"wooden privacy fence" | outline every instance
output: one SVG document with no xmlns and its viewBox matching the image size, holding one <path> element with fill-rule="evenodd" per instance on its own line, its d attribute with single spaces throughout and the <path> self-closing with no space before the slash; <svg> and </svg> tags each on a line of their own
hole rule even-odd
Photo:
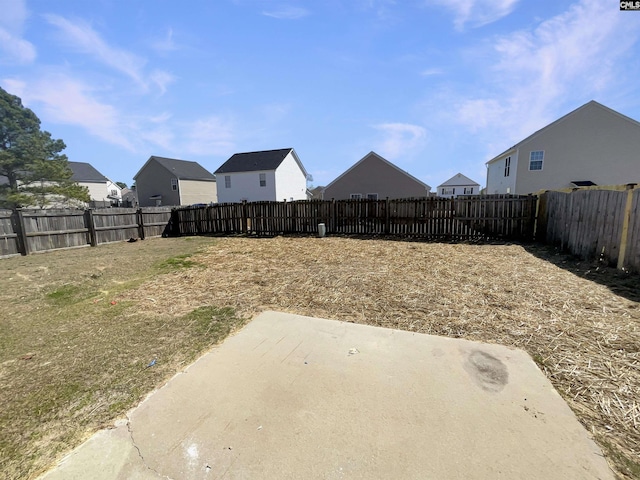
<svg viewBox="0 0 640 480">
<path fill-rule="evenodd" d="M 416 237 L 432 240 L 518 239 L 532 240 L 536 207 L 536 196 L 491 195 L 449 199 L 433 197 L 416 199 L 380 200 L 320 200 L 285 202 L 256 202 L 180 208 L 173 211 L 171 222 L 171 234 L 179 235 L 215 234 L 219 235 L 238 234 L 274 235 L 283 234 L 318 234 L 320 224 L 324 224 L 327 234 L 377 235 Z"/>
<path fill-rule="evenodd" d="M 14 210 L 0 210 L 0 256 L 23 255 L 57 249 L 85 246 L 96 246 L 101 244 L 126 240 L 130 238 L 148 238 L 162 235 L 167 227 L 171 214 L 171 207 L 149 207 L 140 209 L 128 208 L 110 208 L 91 210 L 70 209 Z"/>
<path fill-rule="evenodd" d="M 620 269 L 640 271 L 640 191 L 631 184 L 624 190 L 588 189 L 568 193 L 551 191 L 541 194 L 538 217 L 538 239 L 547 243 L 557 245 L 561 248 L 585 259 L 601 258 Z"/>
</svg>

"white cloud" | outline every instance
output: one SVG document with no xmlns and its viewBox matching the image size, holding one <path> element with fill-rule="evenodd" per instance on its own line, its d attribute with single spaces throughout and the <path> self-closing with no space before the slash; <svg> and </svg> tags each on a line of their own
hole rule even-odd
<svg viewBox="0 0 640 480">
<path fill-rule="evenodd" d="M 308 16 L 310 13 L 310 11 L 304 8 L 291 6 L 286 6 L 276 10 L 266 11 L 261 12 L 263 15 L 279 19 L 294 20 L 302 18 Z"/>
<path fill-rule="evenodd" d="M 103 64 L 124 74 L 146 90 L 148 89 L 150 83 L 156 85 L 162 94 L 166 92 L 167 86 L 175 80 L 174 76 L 167 72 L 156 70 L 147 75 L 145 71 L 146 60 L 133 53 L 110 45 L 88 24 L 81 20 L 72 21 L 61 16 L 53 14 L 48 14 L 43 17 L 52 25 L 58 28 L 66 42 L 73 48 L 83 53 L 90 55 Z"/>
<path fill-rule="evenodd" d="M 168 85 L 169 85 L 175 81 L 175 77 L 171 74 L 164 71 L 156 70 L 151 73 L 150 78 L 153 83 L 156 84 L 159 89 L 161 94 L 165 93 Z"/>
<path fill-rule="evenodd" d="M 421 72 L 420 73 L 421 76 L 425 76 L 425 77 L 441 75 L 445 72 L 443 70 L 439 68 L 428 68 L 430 69 L 426 69 Z"/>
<path fill-rule="evenodd" d="M 93 97 L 92 89 L 78 81 L 61 74 L 52 74 L 33 82 L 28 82 L 12 79 L 4 79 L 5 84 L 28 105 L 43 119 L 51 122 L 78 126 L 86 130 L 92 135 L 112 144 L 117 145 L 131 151 L 135 150 L 133 142 L 128 139 L 126 132 L 130 130 L 130 126 L 125 123 L 115 107 L 101 102 Z M 37 109 L 32 108 L 33 104 L 37 104 Z"/>
<path fill-rule="evenodd" d="M 624 70 L 624 57 L 638 40 L 640 29 L 640 19 L 621 18 L 616 9 L 597 0 L 581 0 L 573 5 L 565 12 L 540 23 L 535 29 L 519 31 L 494 39 L 489 64 L 486 68 L 488 82 L 484 85 L 485 95 L 458 100 L 455 110 L 456 122 L 464 125 L 474 132 L 485 130 L 495 139 L 488 138 L 495 154 L 532 133 L 567 112 L 568 105 L 574 108 L 615 86 Z"/>
<path fill-rule="evenodd" d="M 466 24 L 470 24 L 473 27 L 480 27 L 494 22 L 510 14 L 514 9 L 519 0 L 469 0 L 463 1 L 441 0 L 427 0 L 427 4 L 438 5 L 448 9 L 453 12 L 455 29 L 463 30 Z"/>
<path fill-rule="evenodd" d="M 394 159 L 409 154 L 423 146 L 426 140 L 426 131 L 423 127 L 415 125 L 403 123 L 385 123 L 383 124 L 374 125 L 375 129 L 383 132 L 383 139 L 377 142 L 376 150 L 384 157 L 390 159 Z"/>
<path fill-rule="evenodd" d="M 232 122 L 217 116 L 210 116 L 210 117 L 199 119 L 183 126 L 186 140 L 183 149 L 185 153 L 193 155 L 227 155 L 231 153 L 235 146 Z"/>
<path fill-rule="evenodd" d="M 152 42 L 151 46 L 157 51 L 162 53 L 166 53 L 178 50 L 178 47 L 175 42 L 173 38 L 173 29 L 169 28 L 165 37 L 156 41 Z"/>
<path fill-rule="evenodd" d="M 36 57 L 36 50 L 33 44 L 23 38 L 23 30 L 25 22 L 28 17 L 28 12 L 24 0 L 0 0 L 0 52 L 5 54 L 0 56 L 0 61 L 22 64 L 27 64 L 33 62 Z"/>
<path fill-rule="evenodd" d="M 5 61 L 14 62 L 21 64 L 25 64 L 32 63 L 36 57 L 36 50 L 32 43 L 13 35 L 6 30 L 0 27 L 0 51 L 3 51 L 5 55 L 0 59 L 5 58 Z"/>
</svg>

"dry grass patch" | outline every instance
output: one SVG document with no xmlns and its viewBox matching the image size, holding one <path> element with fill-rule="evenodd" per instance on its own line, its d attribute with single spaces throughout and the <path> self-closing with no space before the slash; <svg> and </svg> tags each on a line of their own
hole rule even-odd
<svg viewBox="0 0 640 480">
<path fill-rule="evenodd" d="M 139 312 L 133 302 L 123 301 L 118 297 L 133 289 L 144 289 L 144 283 L 150 279 L 162 282 L 172 273 L 201 268 L 190 258 L 200 249 L 213 243 L 211 239 L 196 238 L 192 239 L 154 239 L 143 242 L 115 244 L 0 260 L 4 275 L 0 277 L 0 297 L 3 307 L 0 331 L 0 478 L 32 478 L 97 429 L 111 424 L 147 394 L 243 323 L 232 310 L 208 305 L 199 305 L 178 315 L 162 310 Z M 155 359 L 153 367 L 146 367 Z"/>
<path fill-rule="evenodd" d="M 208 268 L 182 270 L 173 274 L 170 282 L 159 278 L 122 297 L 149 314 L 160 309 L 179 316 L 200 305 L 228 306 L 247 317 L 267 309 L 495 343 L 523 348 L 533 357 L 600 444 L 621 475 L 640 478 L 640 278 L 596 266 L 578 264 L 566 257 L 554 255 L 544 248 L 513 245 L 462 245 L 337 238 L 277 238 L 267 239 L 225 238 L 193 259 Z"/>
</svg>

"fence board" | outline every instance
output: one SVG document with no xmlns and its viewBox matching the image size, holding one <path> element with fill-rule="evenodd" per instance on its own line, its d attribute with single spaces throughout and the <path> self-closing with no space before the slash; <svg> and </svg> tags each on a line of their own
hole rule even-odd
<svg viewBox="0 0 640 480">
<path fill-rule="evenodd" d="M 468 240 L 504 238 L 531 240 L 533 233 L 536 196 L 488 196 L 484 197 L 463 197 L 458 199 L 428 198 L 393 200 L 320 200 L 285 202 L 255 202 L 240 204 L 221 204 L 204 207 L 190 207 L 177 209 L 172 216 L 172 233 L 179 235 L 213 234 L 224 235 L 248 232 L 252 234 L 270 236 L 282 234 L 318 234 L 318 224 L 324 223 L 328 234 L 368 235 L 386 235 L 422 238 L 432 240 Z"/>
<path fill-rule="evenodd" d="M 41 252 L 57 249 L 81 247 L 121 241 L 131 238 L 145 238 L 163 235 L 166 230 L 171 214 L 171 207 L 150 207 L 136 210 L 132 208 L 111 208 L 91 210 L 67 209 L 14 210 L 16 211 L 0 210 L 0 257 Z"/>
<path fill-rule="evenodd" d="M 621 240 L 628 191 L 620 190 L 601 190 L 585 189 L 568 193 L 550 191 L 543 194 L 540 201 L 541 209 L 538 216 L 538 222 L 541 227 L 541 238 L 548 243 L 558 245 L 562 248 L 582 258 L 589 259 L 601 258 L 611 265 L 617 264 Z M 635 190 L 633 193 L 626 254 L 624 263 L 627 268 L 640 271 L 640 211 L 639 202 L 640 190 Z"/>
<path fill-rule="evenodd" d="M 18 234 L 16 232 L 13 223 L 12 214 L 12 210 L 0 210 L 0 257 L 6 257 L 20 254 Z"/>
</svg>

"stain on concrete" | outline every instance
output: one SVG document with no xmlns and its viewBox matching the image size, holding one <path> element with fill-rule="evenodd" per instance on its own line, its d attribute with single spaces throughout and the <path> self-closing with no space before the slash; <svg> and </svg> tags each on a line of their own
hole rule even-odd
<svg viewBox="0 0 640 480">
<path fill-rule="evenodd" d="M 508 384 L 509 378 L 507 367 L 501 360 L 487 353 L 480 350 L 474 350 L 468 356 L 465 362 L 464 367 L 473 379 L 483 390 L 493 392 L 499 392 Z"/>
</svg>

